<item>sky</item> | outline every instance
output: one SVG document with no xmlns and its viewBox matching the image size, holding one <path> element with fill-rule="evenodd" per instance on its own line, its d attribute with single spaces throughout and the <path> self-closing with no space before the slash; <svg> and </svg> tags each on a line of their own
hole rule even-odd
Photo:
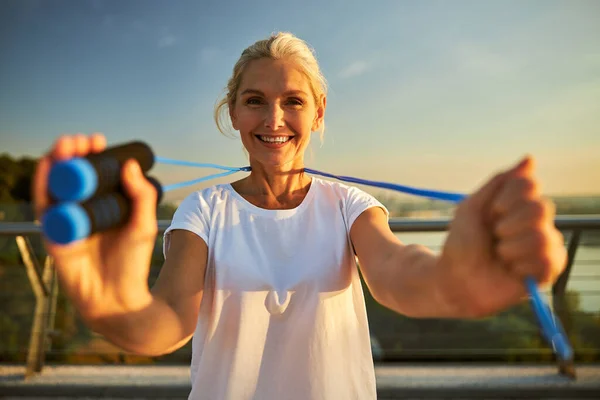
<svg viewBox="0 0 600 400">
<path fill-rule="evenodd" d="M 409 1 L 233 1 L 3 0 L 0 4 L 0 153 L 39 157 L 61 133 L 104 132 L 110 145 L 131 140 L 145 140 L 158 156 L 233 166 L 248 165 L 240 140 L 228 138 L 219 133 L 212 118 L 214 103 L 222 97 L 233 66 L 244 48 L 276 31 L 290 31 L 312 45 L 329 84 L 325 137 L 321 143 L 316 133 L 305 159 L 306 166 L 328 172 L 431 189 L 472 192 L 494 174 L 513 165 L 527 153 L 535 158 L 542 189 L 546 195 L 600 195 L 600 2 L 595 0 Z M 152 171 L 165 185 L 218 171 L 156 165 Z M 169 194 L 174 200 L 208 185 L 240 178 L 241 173 L 224 179 L 181 189 Z"/>
</svg>

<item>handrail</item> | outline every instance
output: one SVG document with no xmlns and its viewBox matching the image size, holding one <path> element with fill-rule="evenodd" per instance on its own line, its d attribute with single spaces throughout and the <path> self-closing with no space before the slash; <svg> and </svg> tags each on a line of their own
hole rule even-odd
<svg viewBox="0 0 600 400">
<path fill-rule="evenodd" d="M 389 223 L 391 229 L 395 232 L 438 232 L 447 230 L 452 218 L 423 219 L 401 218 L 390 218 Z M 600 215 L 584 215 L 564 216 L 562 215 L 555 218 L 555 224 L 558 230 L 581 230 L 600 229 Z M 41 234 L 41 227 L 39 223 L 33 222 L 0 222 L 0 236 L 33 235 Z M 159 231 L 164 231 L 170 224 L 172 220 L 159 220 L 158 225 Z"/>
<path fill-rule="evenodd" d="M 26 378 L 36 373 L 40 373 L 43 367 L 46 349 L 49 344 L 49 336 L 53 328 L 54 311 L 56 307 L 56 294 L 58 290 L 58 283 L 51 258 L 47 257 L 43 268 L 39 266 L 28 239 L 29 235 L 40 235 L 42 226 L 36 222 L 0 222 L 0 236 L 15 236 L 33 289 L 36 296 L 36 307 L 28 354 L 26 370 Z M 600 215 L 560 215 L 555 218 L 555 225 L 560 231 L 571 231 L 568 246 L 568 259 L 566 268 L 552 288 L 553 298 L 553 305 L 567 332 L 571 330 L 572 322 L 566 304 L 565 293 L 571 270 L 580 241 L 581 233 L 587 230 L 600 230 Z M 448 217 L 432 219 L 390 218 L 389 225 L 393 232 L 438 232 L 447 231 L 452 220 Z M 171 225 L 171 220 L 158 220 L 159 233 L 165 230 Z"/>
</svg>

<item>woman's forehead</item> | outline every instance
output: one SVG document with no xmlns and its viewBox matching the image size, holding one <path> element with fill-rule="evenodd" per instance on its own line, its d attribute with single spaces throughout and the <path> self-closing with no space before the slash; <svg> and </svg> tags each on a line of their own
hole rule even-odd
<svg viewBox="0 0 600 400">
<path fill-rule="evenodd" d="M 254 60 L 249 63 L 242 74 L 241 83 L 239 89 L 239 94 L 249 89 L 256 90 L 266 93 L 283 93 L 297 91 L 305 92 L 307 95 L 311 93 L 311 89 L 309 80 L 300 68 L 293 62 L 289 60 L 275 60 L 265 58 L 257 60 Z"/>
</svg>

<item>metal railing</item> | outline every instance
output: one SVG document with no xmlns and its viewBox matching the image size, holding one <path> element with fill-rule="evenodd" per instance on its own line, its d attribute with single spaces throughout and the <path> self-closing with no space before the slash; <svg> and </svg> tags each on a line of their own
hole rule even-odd
<svg viewBox="0 0 600 400">
<path fill-rule="evenodd" d="M 0 236 L 15 236 L 16 240 L 35 298 L 35 309 L 26 360 L 26 378 L 42 371 L 46 352 L 50 347 L 54 329 L 54 319 L 56 312 L 58 285 L 56 274 L 51 258 L 46 256 L 43 266 L 39 264 L 28 237 L 41 234 L 41 226 L 33 222 L 0 222 Z M 594 230 L 600 230 L 600 216 L 558 216 L 555 220 L 556 227 L 564 233 L 569 233 L 568 250 L 568 261 L 565 270 L 552 287 L 552 300 L 555 311 L 563 322 L 567 331 L 571 330 L 565 293 L 583 231 Z M 450 222 L 450 218 L 430 219 L 425 220 L 392 218 L 389 223 L 392 231 L 397 233 L 418 232 L 443 232 L 447 230 Z M 170 224 L 170 220 L 159 220 L 158 224 L 159 232 L 164 231 Z"/>
</svg>

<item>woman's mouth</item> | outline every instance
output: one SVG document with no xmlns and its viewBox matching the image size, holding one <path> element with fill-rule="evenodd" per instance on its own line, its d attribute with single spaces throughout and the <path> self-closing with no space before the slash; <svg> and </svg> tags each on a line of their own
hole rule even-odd
<svg viewBox="0 0 600 400">
<path fill-rule="evenodd" d="M 266 144 L 273 145 L 281 145 L 286 143 L 291 140 L 294 136 L 286 136 L 264 135 L 255 135 L 260 141 Z"/>
</svg>

